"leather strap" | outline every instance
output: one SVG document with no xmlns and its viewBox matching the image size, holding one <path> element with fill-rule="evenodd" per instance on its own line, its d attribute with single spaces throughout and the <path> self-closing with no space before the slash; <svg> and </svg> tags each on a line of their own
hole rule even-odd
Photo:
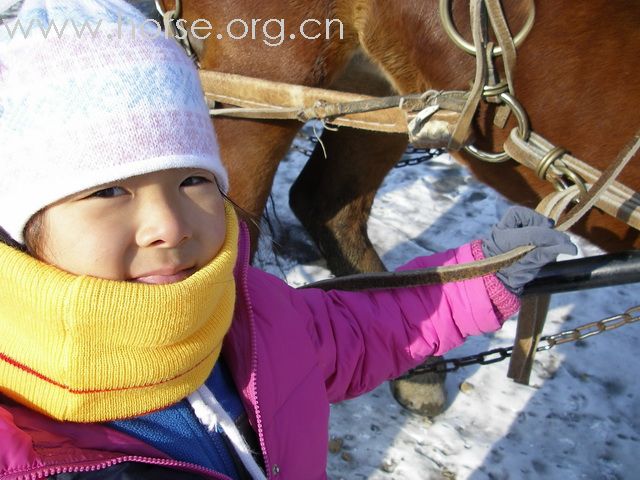
<svg viewBox="0 0 640 480">
<path fill-rule="evenodd" d="M 527 244 L 508 252 L 479 261 L 443 267 L 439 267 L 397 272 L 379 272 L 338 277 L 309 284 L 300 288 L 320 288 L 326 290 L 353 290 L 399 288 L 438 284 L 463 280 L 495 272 L 517 261 L 535 247 Z M 562 231 L 566 230 L 579 220 L 597 200 L 604 191 L 614 182 L 615 178 L 640 149 L 640 131 L 633 139 L 620 153 L 617 158 L 605 171 L 589 190 L 588 195 L 561 220 L 556 228 Z"/>
<path fill-rule="evenodd" d="M 608 166 L 591 187 L 586 194 L 581 196 L 578 204 L 565 215 L 561 215 L 575 198 L 580 195 L 580 190 L 576 184 L 565 190 L 550 195 L 543 200 L 537 210 L 553 218 L 560 217 L 558 230 L 566 230 L 572 226 L 595 204 L 603 197 L 603 193 L 614 183 L 615 179 L 640 149 L 640 131 L 631 140 L 622 150 L 615 161 Z M 549 293 L 523 298 L 521 309 L 518 319 L 515 346 L 509 367 L 508 376 L 518 383 L 528 385 L 538 342 L 543 329 L 550 301 Z"/>
<path fill-rule="evenodd" d="M 490 22 L 498 44 L 502 50 L 503 65 L 510 93 L 515 96 L 515 92 L 513 83 L 516 61 L 516 49 L 514 41 L 509 29 L 500 0 L 485 0 L 485 4 Z"/>
<path fill-rule="evenodd" d="M 448 150 L 458 150 L 462 148 L 471 128 L 471 124 L 476 113 L 481 99 L 487 76 L 487 65 L 484 46 L 486 37 L 482 23 L 483 18 L 482 11 L 483 0 L 470 0 L 470 15 L 472 26 L 472 32 L 474 43 L 476 50 L 476 69 L 474 82 L 459 120 L 455 127 L 448 146 Z"/>
<path fill-rule="evenodd" d="M 640 230 L 640 197 L 636 192 L 615 180 L 619 173 L 630 160 L 638 149 L 638 145 L 633 141 L 624 148 L 617 161 L 612 163 L 606 171 L 615 170 L 612 175 L 606 175 L 577 158 L 566 153 L 561 157 L 561 161 L 589 184 L 593 184 L 600 179 L 608 183 L 603 188 L 599 188 L 598 196 L 593 196 L 589 202 L 610 215 L 626 223 L 632 227 Z M 552 144 L 533 131 L 528 140 L 523 140 L 514 128 L 504 145 L 505 150 L 513 159 L 535 171 L 545 155 L 554 148 Z M 593 186 L 589 191 L 595 193 Z M 634 138 L 638 139 L 638 133 Z"/>
<path fill-rule="evenodd" d="M 201 69 L 199 72 L 206 98 L 210 104 L 221 103 L 234 105 L 239 108 L 211 109 L 211 115 L 241 118 L 307 121 L 311 119 L 325 120 L 332 124 L 376 131 L 394 133 L 407 133 L 409 119 L 429 103 L 436 103 L 443 109 L 434 115 L 434 119 L 449 124 L 456 124 L 462 106 L 463 92 L 429 92 L 425 95 L 421 94 L 380 98 L 271 81 L 238 75 Z"/>
</svg>

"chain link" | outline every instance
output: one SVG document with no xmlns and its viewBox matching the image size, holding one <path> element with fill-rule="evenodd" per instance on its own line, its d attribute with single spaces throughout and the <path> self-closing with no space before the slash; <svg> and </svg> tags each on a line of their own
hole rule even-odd
<svg viewBox="0 0 640 480">
<path fill-rule="evenodd" d="M 560 344 L 582 340 L 601 333 L 615 329 L 628 324 L 634 323 L 640 320 L 640 305 L 632 308 L 621 314 L 609 317 L 599 321 L 589 323 L 571 330 L 548 336 L 542 338 L 538 347 L 537 351 L 548 350 L 555 346 Z"/>
<path fill-rule="evenodd" d="M 589 323 L 570 330 L 547 336 L 541 338 L 535 351 L 546 351 L 558 345 L 585 339 L 598 334 L 618 328 L 622 326 L 640 321 L 640 305 L 628 309 L 623 313 L 606 318 L 599 321 Z M 451 372 L 467 366 L 479 364 L 483 365 L 500 362 L 512 356 L 514 346 L 497 348 L 469 356 L 449 359 L 444 359 L 425 365 L 421 365 L 411 370 L 399 378 L 406 378 L 413 375 L 432 372 L 438 373 Z"/>
<path fill-rule="evenodd" d="M 420 164 L 430 160 L 446 152 L 446 149 L 436 149 L 416 148 L 412 146 L 409 146 L 402 158 L 393 168 L 401 168 Z"/>
</svg>

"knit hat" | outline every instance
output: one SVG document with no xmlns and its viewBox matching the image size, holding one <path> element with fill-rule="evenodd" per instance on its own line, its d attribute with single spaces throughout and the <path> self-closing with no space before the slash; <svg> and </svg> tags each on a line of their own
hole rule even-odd
<svg viewBox="0 0 640 480">
<path fill-rule="evenodd" d="M 220 160 L 218 147 L 196 68 L 174 39 L 165 37 L 137 10 L 122 0 L 25 0 L 15 20 L 0 25 L 0 226 L 18 242 L 23 242 L 23 230 L 30 217 L 46 206 L 77 192 L 128 177 L 171 168 L 202 168 L 214 173 L 222 190 L 228 190 L 227 174 Z"/>
</svg>

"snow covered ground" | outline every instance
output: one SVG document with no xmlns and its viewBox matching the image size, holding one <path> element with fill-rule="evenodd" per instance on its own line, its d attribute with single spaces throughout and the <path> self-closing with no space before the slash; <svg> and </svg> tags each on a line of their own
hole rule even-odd
<svg viewBox="0 0 640 480">
<path fill-rule="evenodd" d="M 563 345 L 537 355 L 530 386 L 518 385 L 506 377 L 508 362 L 470 367 L 449 374 L 446 383 L 449 400 L 446 412 L 431 421 L 407 412 L 394 401 L 386 384 L 362 397 L 333 406 L 330 430 L 336 453 L 329 453 L 329 477 L 336 480 L 383 479 L 414 480 L 437 479 L 505 480 L 510 479 L 640 479 L 640 468 L 635 463 L 640 453 L 640 389 L 636 348 L 640 343 L 640 325 L 634 324 L 580 342 Z M 455 163 L 447 154 L 426 163 L 392 171 L 376 197 L 369 226 L 370 237 L 390 270 L 415 256 L 450 248 L 484 235 L 510 204 L 495 192 L 476 181 L 467 170 Z M 300 153 L 292 153 L 280 166 L 268 212 L 273 236 L 263 238 L 258 257 L 258 265 L 296 285 L 328 277 L 328 269 L 288 207 L 288 188 L 306 160 Z M 554 295 L 544 334 L 554 333 L 617 314 L 640 303 L 640 285 L 634 285 Z M 468 355 L 492 348 L 513 345 L 516 321 L 510 321 L 496 334 L 471 339 L 447 357 Z M 576 237 L 583 256 L 601 253 L 596 247 Z"/>
</svg>

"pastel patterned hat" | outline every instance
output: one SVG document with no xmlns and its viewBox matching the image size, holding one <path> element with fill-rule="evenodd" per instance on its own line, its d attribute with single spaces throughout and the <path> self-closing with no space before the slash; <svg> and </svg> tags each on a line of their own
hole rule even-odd
<svg viewBox="0 0 640 480">
<path fill-rule="evenodd" d="M 123 178 L 171 168 L 202 168 L 214 173 L 222 190 L 228 190 L 227 174 L 220 160 L 218 147 L 196 68 L 176 42 L 157 31 L 140 12 L 121 0 L 25 0 L 16 19 L 0 25 L 0 224 L 15 241 L 23 242 L 23 230 L 29 219 L 42 208 L 77 192 Z"/>
</svg>

